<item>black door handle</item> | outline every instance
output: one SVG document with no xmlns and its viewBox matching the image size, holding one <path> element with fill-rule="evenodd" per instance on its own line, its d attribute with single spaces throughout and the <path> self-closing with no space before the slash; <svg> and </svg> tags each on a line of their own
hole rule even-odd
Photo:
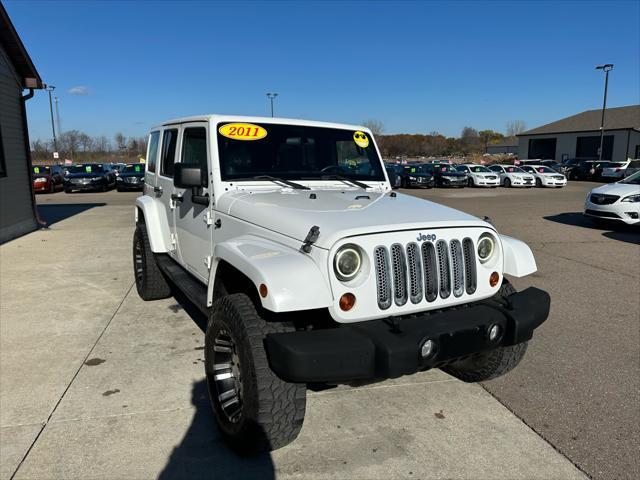
<svg viewBox="0 0 640 480">
<path fill-rule="evenodd" d="M 182 202 L 183 200 L 183 196 L 178 194 L 172 193 L 171 196 L 171 200 L 175 202 Z"/>
<path fill-rule="evenodd" d="M 161 196 L 163 192 L 163 188 L 160 186 L 154 186 L 153 191 L 159 196 Z"/>
</svg>

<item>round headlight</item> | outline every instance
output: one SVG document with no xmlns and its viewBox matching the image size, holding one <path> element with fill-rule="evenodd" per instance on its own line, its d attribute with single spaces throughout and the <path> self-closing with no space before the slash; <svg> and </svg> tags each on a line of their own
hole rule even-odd
<svg viewBox="0 0 640 480">
<path fill-rule="evenodd" d="M 477 247 L 477 253 L 480 261 L 483 263 L 487 262 L 492 256 L 495 250 L 495 242 L 493 238 L 490 234 L 483 234 L 480 238 Z"/>
<path fill-rule="evenodd" d="M 348 281 L 354 278 L 360 270 L 362 263 L 362 258 L 358 248 L 352 245 L 346 245 L 338 250 L 334 259 L 334 269 L 337 276 L 341 281 Z"/>
</svg>

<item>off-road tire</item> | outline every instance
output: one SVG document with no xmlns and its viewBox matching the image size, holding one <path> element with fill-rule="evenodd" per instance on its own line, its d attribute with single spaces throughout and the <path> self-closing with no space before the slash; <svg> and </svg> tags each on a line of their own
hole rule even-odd
<svg viewBox="0 0 640 480">
<path fill-rule="evenodd" d="M 442 368 L 443 371 L 465 382 L 472 383 L 493 379 L 505 374 L 517 366 L 524 356 L 527 349 L 528 342 L 526 341 L 515 345 L 499 347 L 495 349 L 478 353 L 470 358 L 459 361 Z M 496 295 L 498 297 L 506 297 L 516 293 L 516 289 L 505 279 L 501 287 Z"/>
<path fill-rule="evenodd" d="M 133 241 L 133 265 L 137 291 L 140 297 L 146 301 L 162 299 L 171 296 L 171 289 L 164 276 L 157 265 L 154 254 L 151 250 L 147 232 L 145 225 L 140 224 L 136 226 Z"/>
<path fill-rule="evenodd" d="M 292 331 L 295 329 L 283 322 L 268 322 L 261 318 L 249 296 L 243 293 L 235 293 L 222 298 L 210 309 L 209 320 L 205 337 L 205 369 L 210 399 L 217 423 L 223 435 L 232 448 L 242 454 L 252 454 L 278 449 L 290 443 L 298 436 L 304 420 L 306 401 L 306 385 L 285 382 L 274 374 L 270 368 L 264 346 L 264 339 L 267 334 Z M 214 377 L 214 342 L 222 329 L 228 334 L 234 344 L 235 352 L 239 360 L 240 381 L 242 390 L 240 414 L 239 418 L 235 423 L 230 420 L 222 407 Z"/>
</svg>

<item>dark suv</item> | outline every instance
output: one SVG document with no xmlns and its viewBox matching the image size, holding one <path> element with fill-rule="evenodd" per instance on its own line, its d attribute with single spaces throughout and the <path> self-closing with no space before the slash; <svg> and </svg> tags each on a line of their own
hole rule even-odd
<svg viewBox="0 0 640 480">
<path fill-rule="evenodd" d="M 102 164 L 82 164 L 78 165 L 73 165 L 70 169 L 68 174 L 65 178 L 64 185 L 64 189 L 66 193 L 70 193 L 75 190 L 84 191 L 107 191 L 108 189 L 116 186 L 116 176 L 114 172 L 106 167 Z"/>
<path fill-rule="evenodd" d="M 403 166 L 401 174 L 401 186 L 404 188 L 411 188 L 415 187 L 432 188 L 434 185 L 434 177 L 432 172 L 430 172 L 427 164 L 409 164 Z"/>
<path fill-rule="evenodd" d="M 467 185 L 467 174 L 459 172 L 453 164 L 443 163 L 434 163 L 432 164 L 425 164 L 426 171 L 432 174 L 434 178 L 435 186 L 442 187 L 463 187 Z"/>
<path fill-rule="evenodd" d="M 144 164 L 129 164 L 122 169 L 116 181 L 117 185 L 117 191 L 119 192 L 131 190 L 143 190 L 145 170 Z"/>
</svg>

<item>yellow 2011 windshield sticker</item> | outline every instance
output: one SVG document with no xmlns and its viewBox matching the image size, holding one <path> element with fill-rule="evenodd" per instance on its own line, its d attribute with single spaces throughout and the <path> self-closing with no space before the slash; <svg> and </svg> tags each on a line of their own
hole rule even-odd
<svg viewBox="0 0 640 480">
<path fill-rule="evenodd" d="M 367 136 L 364 132 L 360 131 L 356 131 L 353 135 L 354 142 L 360 147 L 363 148 L 367 148 L 369 144 L 369 140 Z"/>
<path fill-rule="evenodd" d="M 259 140 L 265 138 L 267 135 L 267 130 L 261 126 L 245 123 L 229 123 L 218 128 L 219 133 L 225 137 L 237 140 L 248 141 Z"/>
</svg>

